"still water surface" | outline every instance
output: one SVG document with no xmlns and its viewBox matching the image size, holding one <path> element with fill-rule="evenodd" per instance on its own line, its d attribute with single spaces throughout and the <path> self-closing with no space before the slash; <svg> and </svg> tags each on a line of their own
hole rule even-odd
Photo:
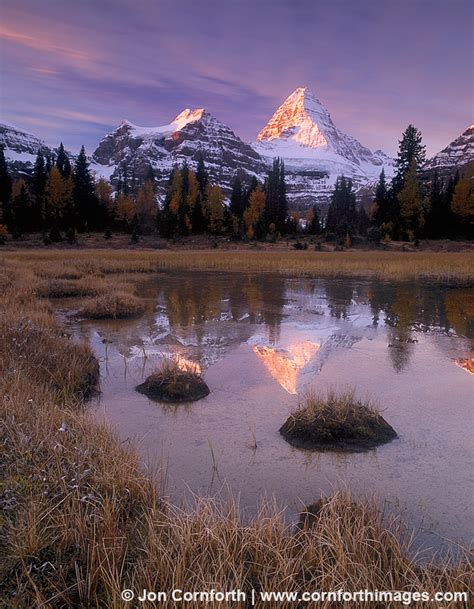
<svg viewBox="0 0 474 609">
<path fill-rule="evenodd" d="M 147 303 L 147 312 L 137 320 L 81 322 L 79 332 L 90 340 L 101 361 L 101 395 L 95 405 L 97 416 L 111 422 L 123 439 L 135 439 L 144 461 L 154 467 L 167 463 L 167 493 L 178 503 L 195 493 L 209 495 L 230 489 L 241 497 L 241 506 L 254 512 L 263 494 L 274 498 L 293 518 L 305 505 L 338 488 L 350 488 L 356 496 L 375 494 L 380 500 L 406 511 L 406 519 L 418 529 L 423 543 L 439 547 L 445 537 L 465 544 L 471 542 L 474 498 L 473 473 L 474 342 L 473 293 L 471 289 L 349 280 L 298 279 L 269 276 L 203 273 L 160 274 L 139 287 Z M 310 389 L 325 391 L 330 387 L 355 389 L 357 396 L 374 398 L 400 438 L 368 453 L 349 454 L 309 452 L 290 447 L 277 432 L 300 396 Z M 188 405 L 171 406 L 153 402 L 133 389 L 148 375 L 163 354 L 176 354 L 201 366 L 211 391 L 207 398 Z"/>
</svg>

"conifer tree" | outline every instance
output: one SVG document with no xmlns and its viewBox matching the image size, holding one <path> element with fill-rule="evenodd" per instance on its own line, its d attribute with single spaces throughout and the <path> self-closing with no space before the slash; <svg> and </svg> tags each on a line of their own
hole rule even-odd
<svg viewBox="0 0 474 609">
<path fill-rule="evenodd" d="M 128 169 L 127 165 L 123 165 L 119 168 L 118 172 L 117 189 L 116 188 L 117 195 L 121 193 L 128 195 L 130 194 L 130 189 L 129 180 Z"/>
<path fill-rule="evenodd" d="M 193 170 L 189 169 L 188 172 L 188 182 L 187 207 L 189 211 L 190 230 L 197 233 L 203 232 L 205 228 L 205 219 L 203 213 L 201 201 L 200 185 L 197 179 L 197 175 Z"/>
<path fill-rule="evenodd" d="M 278 219 L 277 226 L 279 231 L 283 232 L 288 212 L 288 205 L 286 189 L 285 172 L 285 167 L 284 163 L 282 159 L 280 159 L 279 173 L 278 192 Z"/>
<path fill-rule="evenodd" d="M 7 165 L 4 153 L 4 148 L 0 145 L 0 220 L 0 224 L 6 225 L 9 231 L 12 227 L 13 220 L 11 208 L 12 180 Z"/>
<path fill-rule="evenodd" d="M 189 185 L 189 169 L 185 160 L 180 170 L 181 172 L 181 198 L 179 202 L 178 213 L 178 230 L 179 234 L 186 235 L 190 233 L 192 228 L 190 211 L 188 203 Z"/>
<path fill-rule="evenodd" d="M 347 234 L 352 235 L 357 231 L 358 217 L 356 206 L 356 199 L 351 180 L 341 176 L 337 178 L 328 210 L 326 221 L 326 231 L 334 234 L 339 237 L 345 237 Z"/>
<path fill-rule="evenodd" d="M 242 219 L 244 198 L 242 184 L 240 177 L 236 174 L 233 179 L 231 196 L 230 201 L 230 213 L 237 218 Z"/>
<path fill-rule="evenodd" d="M 427 237 L 435 239 L 445 236 L 449 233 L 451 223 L 450 212 L 450 208 L 446 203 L 446 199 L 442 189 L 442 183 L 436 170 L 430 185 L 429 198 L 429 210 L 427 214 L 425 230 Z"/>
<path fill-rule="evenodd" d="M 396 161 L 396 173 L 392 183 L 392 187 L 397 194 L 403 187 L 405 178 L 414 160 L 416 167 L 421 168 L 425 161 L 425 147 L 422 143 L 422 134 L 417 128 L 410 124 L 402 134 L 402 138 L 399 142 L 399 149 Z"/>
<path fill-rule="evenodd" d="M 279 221 L 279 188 L 280 168 L 279 159 L 277 158 L 273 160 L 272 168 L 269 172 L 265 184 L 265 224 L 267 228 L 271 224 L 277 225 Z"/>
<path fill-rule="evenodd" d="M 320 234 L 321 230 L 320 222 L 317 208 L 318 207 L 314 206 L 310 209 L 309 209 L 306 215 L 306 228 L 307 232 L 311 235 L 316 235 Z"/>
<path fill-rule="evenodd" d="M 11 204 L 14 230 L 17 235 L 21 235 L 30 230 L 30 196 L 28 187 L 24 179 L 20 178 L 14 182 L 12 187 Z"/>
<path fill-rule="evenodd" d="M 74 204 L 78 220 L 78 226 L 81 230 L 97 228 L 102 224 L 103 220 L 101 216 L 97 199 L 95 195 L 94 184 L 90 172 L 84 146 L 82 146 L 74 167 L 73 177 L 74 189 Z"/>
<path fill-rule="evenodd" d="M 63 213 L 62 220 L 60 223 L 61 227 L 67 229 L 71 229 L 75 238 L 75 229 L 77 222 L 76 212 L 74 202 L 74 184 L 72 174 L 62 179 L 63 183 Z"/>
<path fill-rule="evenodd" d="M 425 222 L 424 211 L 424 200 L 420 181 L 417 172 L 417 166 L 416 159 L 413 157 L 408 171 L 404 180 L 404 185 L 401 191 L 397 194 L 397 199 L 400 205 L 400 215 L 405 229 L 410 240 L 420 236 Z"/>
<path fill-rule="evenodd" d="M 472 164 L 457 183 L 454 190 L 451 204 L 451 208 L 459 223 L 460 232 L 470 239 L 474 236 L 474 164 Z"/>
<path fill-rule="evenodd" d="M 60 173 L 63 178 L 67 178 L 71 173 L 71 165 L 68 157 L 66 153 L 62 142 L 61 142 L 58 150 L 58 154 L 56 160 L 56 166 Z"/>
<path fill-rule="evenodd" d="M 200 188 L 201 196 L 203 201 L 206 189 L 209 179 L 207 171 L 205 167 L 204 160 L 202 152 L 199 152 L 198 162 L 197 166 L 196 175 Z"/>
<path fill-rule="evenodd" d="M 269 224 L 274 224 L 281 233 L 285 226 L 287 214 L 287 204 L 284 163 L 281 159 L 277 158 L 273 160 L 272 168 L 268 175 L 265 185 L 265 200 L 266 204 L 265 213 L 265 222 L 268 229 Z"/>
<path fill-rule="evenodd" d="M 43 217 L 45 201 L 45 189 L 48 176 L 46 169 L 45 159 L 41 150 L 39 150 L 36 159 L 33 171 L 33 179 L 34 201 L 32 208 L 32 223 L 35 230 L 40 230 L 43 225 Z"/>
<path fill-rule="evenodd" d="M 366 210 L 361 204 L 357 211 L 358 216 L 357 225 L 357 233 L 362 236 L 366 236 L 368 228 L 370 223 L 368 215 Z"/>
<path fill-rule="evenodd" d="M 380 174 L 375 193 L 375 197 L 374 201 L 375 205 L 375 209 L 373 215 L 373 221 L 376 226 L 381 226 L 387 222 L 390 202 L 384 169 L 383 168 Z"/>
</svg>

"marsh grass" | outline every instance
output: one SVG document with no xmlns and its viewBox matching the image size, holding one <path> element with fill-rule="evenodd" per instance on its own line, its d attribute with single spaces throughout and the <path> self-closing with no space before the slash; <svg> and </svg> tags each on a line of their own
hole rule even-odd
<svg viewBox="0 0 474 609">
<path fill-rule="evenodd" d="M 44 282 L 39 288 L 38 292 L 40 296 L 51 298 L 65 298 L 95 296 L 99 290 L 98 286 L 86 279 L 82 279 L 78 280 L 74 279 L 51 279 Z"/>
<path fill-rule="evenodd" d="M 104 294 L 85 300 L 78 313 L 79 316 L 92 319 L 121 319 L 135 317 L 143 313 L 145 309 L 143 301 L 129 293 L 123 292 L 114 292 Z"/>
<path fill-rule="evenodd" d="M 176 357 L 163 357 L 161 362 L 157 368 L 147 377 L 145 381 L 136 387 L 136 390 L 154 400 L 169 402 L 182 402 L 195 401 L 207 396 L 209 393 L 209 389 L 198 366 L 192 363 L 175 356 Z"/>
<path fill-rule="evenodd" d="M 337 493 L 325 502 L 312 524 L 295 529 L 272 504 L 264 504 L 252 520 L 243 520 L 238 503 L 198 498 L 194 504 L 180 508 L 161 499 L 155 479 L 143 467 L 132 445 L 121 442 L 109 428 L 96 422 L 83 404 L 87 376 L 97 377 L 97 362 L 88 346 L 73 341 L 58 324 L 47 301 L 37 298 L 35 282 L 38 277 L 27 260 L 0 262 L 0 334 L 0 380 L 2 436 L 2 479 L 0 502 L 2 512 L 0 544 L 0 606 L 10 609 L 72 609 L 79 608 L 124 609 L 131 606 L 120 599 L 120 591 L 126 588 L 170 591 L 177 588 L 189 590 L 285 590 L 290 591 L 358 589 L 465 592 L 472 587 L 472 571 L 467 555 L 420 560 L 397 514 L 385 514 L 370 500 L 355 501 L 348 493 Z M 259 603 L 256 609 L 290 609 L 295 603 Z M 448 609 L 470 606 L 454 600 L 443 604 Z M 434 609 L 439 603 L 412 603 L 412 607 Z M 191 609 L 202 608 L 204 604 L 198 601 L 186 604 Z M 206 607 L 215 609 L 230 605 L 208 603 Z M 366 609 L 380 609 L 380 605 L 365 603 Z M 332 609 L 333 605 L 325 603 L 322 609 Z M 157 605 L 143 603 L 144 609 Z"/>
<path fill-rule="evenodd" d="M 474 251 L 452 252 L 432 252 L 358 251 L 336 252 L 294 251 L 202 250 L 196 251 L 183 249 L 178 251 L 152 250 L 131 251 L 127 250 L 89 250 L 45 251 L 41 250 L 8 252 L 4 254 L 6 260 L 20 262 L 23 266 L 34 265 L 38 272 L 51 276 L 65 278 L 77 278 L 89 275 L 105 275 L 129 273 L 153 273 L 159 271 L 182 270 L 209 270 L 229 272 L 268 272 L 286 275 L 312 277 L 346 277 L 377 278 L 395 280 L 423 279 L 435 281 L 470 282 L 474 280 Z"/>
<path fill-rule="evenodd" d="M 338 392 L 331 388 L 326 395 L 313 392 L 306 394 L 281 428 L 280 432 L 287 441 L 293 445 L 301 448 L 325 450 L 366 450 L 388 442 L 397 437 L 396 433 L 383 417 L 375 406 L 368 401 L 362 401 L 356 398 L 354 391 Z"/>
</svg>

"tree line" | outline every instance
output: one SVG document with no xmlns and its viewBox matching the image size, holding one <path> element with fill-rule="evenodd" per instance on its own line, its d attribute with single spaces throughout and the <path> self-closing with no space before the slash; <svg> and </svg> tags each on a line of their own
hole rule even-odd
<svg viewBox="0 0 474 609">
<path fill-rule="evenodd" d="M 105 178 L 94 179 L 83 147 L 72 165 L 62 143 L 54 157 L 45 156 L 42 151 L 38 152 L 31 178 L 28 182 L 23 178 L 13 180 L 9 172 L 3 151 L 0 147 L 0 239 L 9 233 L 14 237 L 33 232 L 43 232 L 45 243 L 65 238 L 74 243 L 77 232 L 104 231 L 107 238 L 113 231 L 130 233 L 133 240 L 156 231 L 165 238 L 195 234 L 229 235 L 237 239 L 263 239 L 274 241 L 278 236 L 299 234 L 322 235 L 350 245 L 354 237 L 361 236 L 370 240 L 469 237 L 473 236 L 474 210 L 473 170 L 471 166 L 462 176 L 456 174 L 443 182 L 435 171 L 431 180 L 425 180 L 421 168 L 425 160 L 425 150 L 419 130 L 409 124 L 399 143 L 395 175 L 389 184 L 382 170 L 372 204 L 367 211 L 357 202 L 352 180 L 343 176 L 337 178 L 325 219 L 321 219 L 315 205 L 302 216 L 297 212 L 289 213 L 284 161 L 278 158 L 274 160 L 265 180 L 260 183 L 255 175 L 247 182 L 243 182 L 238 172 L 234 177 L 228 206 L 221 186 L 212 182 L 201 154 L 195 170 L 184 163 L 171 169 L 163 202 L 158 204 L 155 176 L 151 167 L 143 180 L 137 184 L 136 176 L 129 177 L 126 167 L 121 168 L 114 188 Z"/>
<path fill-rule="evenodd" d="M 404 132 L 400 141 L 395 174 L 389 185 L 382 170 L 376 189 L 374 202 L 369 211 L 370 223 L 368 230 L 368 237 L 374 240 L 385 239 L 406 239 L 411 240 L 423 238 L 433 239 L 463 237 L 472 238 L 474 226 L 474 168 L 472 163 L 464 169 L 463 176 L 457 172 L 443 181 L 436 170 L 427 178 L 426 173 L 421 170 L 425 160 L 425 147 L 422 143 L 422 133 L 411 124 Z"/>
</svg>

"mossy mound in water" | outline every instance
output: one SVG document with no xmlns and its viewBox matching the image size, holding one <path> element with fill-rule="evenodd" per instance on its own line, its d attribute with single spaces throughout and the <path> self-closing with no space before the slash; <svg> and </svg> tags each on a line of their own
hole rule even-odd
<svg viewBox="0 0 474 609">
<path fill-rule="evenodd" d="M 304 400 L 290 416 L 280 429 L 281 434 L 292 446 L 312 450 L 362 451 L 371 449 L 391 441 L 398 436 L 390 425 L 370 403 L 365 403 L 355 399 L 352 391 L 338 395 L 331 391 L 325 397 L 312 394 L 307 395 Z"/>
<path fill-rule="evenodd" d="M 178 361 L 166 361 L 163 365 L 154 372 L 142 383 L 136 387 L 137 391 L 145 395 L 152 400 L 168 402 L 186 402 L 199 400 L 207 396 L 210 391 L 201 374 L 192 367 L 183 366 Z"/>
</svg>

